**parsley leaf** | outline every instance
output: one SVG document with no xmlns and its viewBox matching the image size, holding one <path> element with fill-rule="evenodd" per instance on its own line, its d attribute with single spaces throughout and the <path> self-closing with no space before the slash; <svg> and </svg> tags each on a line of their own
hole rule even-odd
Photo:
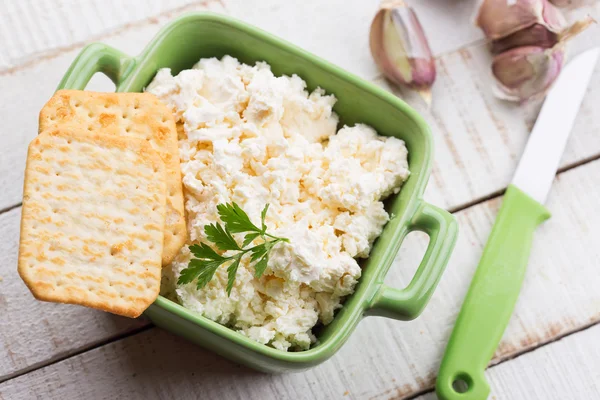
<svg viewBox="0 0 600 400">
<path fill-rule="evenodd" d="M 250 249 L 251 254 L 252 252 L 251 258 L 251 262 L 253 262 L 264 256 L 268 251 L 269 250 L 267 247 L 266 243 L 265 243 L 258 245 Z"/>
<path fill-rule="evenodd" d="M 230 296 L 236 276 L 240 263 L 243 253 L 240 253 L 239 256 L 234 257 L 234 262 L 230 264 L 231 265 L 227 268 L 228 276 L 228 281 L 226 289 L 228 296 Z"/>
<path fill-rule="evenodd" d="M 261 234 L 257 233 L 250 233 L 245 236 L 244 241 L 242 247 L 246 247 L 249 244 Z"/>
<path fill-rule="evenodd" d="M 264 255 L 255 265 L 255 274 L 254 274 L 256 278 L 260 278 L 266 269 L 268 264 L 269 254 L 268 252 L 264 254 Z"/>
<path fill-rule="evenodd" d="M 189 247 L 190 250 L 196 258 L 201 259 L 213 260 L 217 260 L 224 259 L 224 257 L 215 252 L 211 247 L 204 243 L 199 244 L 201 245 L 193 245 Z"/>
<path fill-rule="evenodd" d="M 221 220 L 225 223 L 226 228 L 232 233 L 255 232 L 263 232 L 253 224 L 247 214 L 235 203 L 217 204 L 217 209 Z"/>
<path fill-rule="evenodd" d="M 178 284 L 183 284 L 192 282 L 195 279 L 197 279 L 197 288 L 200 289 L 206 285 L 213 277 L 217 269 L 224 262 L 221 260 L 214 260 L 210 261 L 195 259 L 191 259 L 187 268 L 182 271 L 178 280 Z"/>
<path fill-rule="evenodd" d="M 218 249 L 226 251 L 227 250 L 242 250 L 239 246 L 228 229 L 224 229 L 220 223 L 213 224 L 205 225 L 204 230 L 208 240 L 212 242 L 216 245 Z"/>
<path fill-rule="evenodd" d="M 226 290 L 230 297 L 242 258 L 249 253 L 250 257 L 249 263 L 254 263 L 255 277 L 260 278 L 268 267 L 269 253 L 279 242 L 289 242 L 288 238 L 280 238 L 266 232 L 267 228 L 265 221 L 269 205 L 267 203 L 261 213 L 261 229 L 255 226 L 245 212 L 236 203 L 218 204 L 217 210 L 223 224 L 217 223 L 206 225 L 204 230 L 208 240 L 213 243 L 218 250 L 236 252 L 228 257 L 218 253 L 206 243 L 190 245 L 189 249 L 195 258 L 191 259 L 187 267 L 182 270 L 178 279 L 178 284 L 187 284 L 196 280 L 197 289 L 201 289 L 208 284 L 220 266 L 229 263 L 227 270 L 228 279 Z M 244 238 L 241 248 L 233 236 L 234 233 L 247 233 Z M 259 236 L 264 242 L 254 246 L 248 247 Z"/>
</svg>

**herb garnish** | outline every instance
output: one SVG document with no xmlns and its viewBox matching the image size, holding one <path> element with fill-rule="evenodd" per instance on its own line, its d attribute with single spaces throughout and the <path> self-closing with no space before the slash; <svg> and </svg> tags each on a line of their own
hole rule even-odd
<svg viewBox="0 0 600 400">
<path fill-rule="evenodd" d="M 280 238 L 266 232 L 265 218 L 270 204 L 266 204 L 261 213 L 261 227 L 254 226 L 247 214 L 235 202 L 217 205 L 217 210 L 223 225 L 218 222 L 204 226 L 204 230 L 208 240 L 214 244 L 220 251 L 236 251 L 231 256 L 224 256 L 218 253 L 205 243 L 188 247 L 195 258 L 191 259 L 187 268 L 183 269 L 178 280 L 178 284 L 186 284 L 196 280 L 198 290 L 203 288 L 213 277 L 217 269 L 225 263 L 230 263 L 227 269 L 228 275 L 227 294 L 230 295 L 241 260 L 249 252 L 251 256 L 250 262 L 254 262 L 255 277 L 259 278 L 264 272 L 267 266 L 271 249 L 279 242 L 289 242 L 288 238 Z M 232 235 L 236 233 L 246 233 L 241 248 Z M 263 243 L 250 247 L 246 247 L 258 237 L 262 239 Z"/>
</svg>

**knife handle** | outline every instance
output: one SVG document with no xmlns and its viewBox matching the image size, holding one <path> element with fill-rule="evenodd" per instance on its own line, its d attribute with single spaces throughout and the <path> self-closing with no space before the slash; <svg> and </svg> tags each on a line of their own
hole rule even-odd
<svg viewBox="0 0 600 400">
<path fill-rule="evenodd" d="M 525 273 L 534 232 L 538 225 L 551 216 L 546 208 L 513 185 L 509 185 L 500 210 L 454 327 L 441 364 L 436 384 L 436 392 L 440 400 L 485 400 L 490 390 L 484 372 L 495 351 L 505 330 L 515 305 Z"/>
</svg>

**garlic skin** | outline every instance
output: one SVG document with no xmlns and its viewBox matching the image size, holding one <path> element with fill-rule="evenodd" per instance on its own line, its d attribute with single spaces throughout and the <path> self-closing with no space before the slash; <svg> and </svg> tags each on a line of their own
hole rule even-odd
<svg viewBox="0 0 600 400">
<path fill-rule="evenodd" d="M 545 94 L 559 74 L 565 61 L 565 43 L 588 27 L 594 20 L 589 16 L 568 26 L 562 12 L 547 0 L 482 0 L 475 22 L 483 31 L 487 38 L 491 40 L 491 52 L 495 55 L 492 62 L 492 73 L 495 80 L 494 92 L 496 96 L 506 100 L 522 102 L 531 99 L 539 98 Z"/>
<path fill-rule="evenodd" d="M 370 45 L 371 53 L 376 63 L 386 78 L 398 85 L 405 86 L 418 91 L 427 103 L 431 103 L 431 93 L 430 89 L 435 80 L 436 74 L 435 61 L 421 25 L 414 11 L 401 0 L 388 0 L 382 2 L 381 7 L 372 22 L 370 32 Z"/>
<path fill-rule="evenodd" d="M 544 26 L 540 24 L 534 24 L 534 25 L 516 32 L 502 39 L 494 40 L 491 44 L 491 52 L 494 54 L 498 54 L 502 52 L 516 47 L 525 46 L 537 46 L 545 48 L 551 48 L 559 41 L 559 37 L 557 33 L 550 31 Z"/>
<path fill-rule="evenodd" d="M 565 58 L 564 46 L 560 43 L 549 49 L 538 46 L 525 46 L 512 49 L 495 56 L 492 62 L 492 72 L 496 82 L 493 93 L 500 98 L 512 101 L 522 101 L 543 96 L 558 76 L 564 64 Z"/>
<path fill-rule="evenodd" d="M 476 20 L 476 24 L 484 33 L 487 38 L 493 40 L 504 38 L 517 32 L 535 25 L 541 25 L 551 32 L 557 33 L 565 29 L 567 25 L 565 19 L 559 10 L 547 0 L 483 0 L 479 8 Z"/>
<path fill-rule="evenodd" d="M 493 54 L 498 54 L 506 50 L 522 46 L 536 46 L 546 48 L 551 48 L 560 42 L 564 42 L 577 35 L 587 28 L 591 24 L 596 22 L 591 16 L 587 16 L 557 33 L 550 31 L 540 24 L 535 24 L 529 27 L 516 32 L 504 38 L 492 41 L 491 50 Z"/>
</svg>

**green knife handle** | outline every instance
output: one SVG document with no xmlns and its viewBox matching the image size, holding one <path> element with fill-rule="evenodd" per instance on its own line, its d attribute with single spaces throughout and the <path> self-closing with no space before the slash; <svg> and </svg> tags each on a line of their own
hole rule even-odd
<svg viewBox="0 0 600 400">
<path fill-rule="evenodd" d="M 502 205 L 454 327 L 442 361 L 436 384 L 436 392 L 440 400 L 485 400 L 489 394 L 490 389 L 483 373 L 494 353 L 506 328 L 518 297 L 527 265 L 534 232 L 538 225 L 550 217 L 548 209 L 511 184 L 507 189 Z"/>
</svg>

